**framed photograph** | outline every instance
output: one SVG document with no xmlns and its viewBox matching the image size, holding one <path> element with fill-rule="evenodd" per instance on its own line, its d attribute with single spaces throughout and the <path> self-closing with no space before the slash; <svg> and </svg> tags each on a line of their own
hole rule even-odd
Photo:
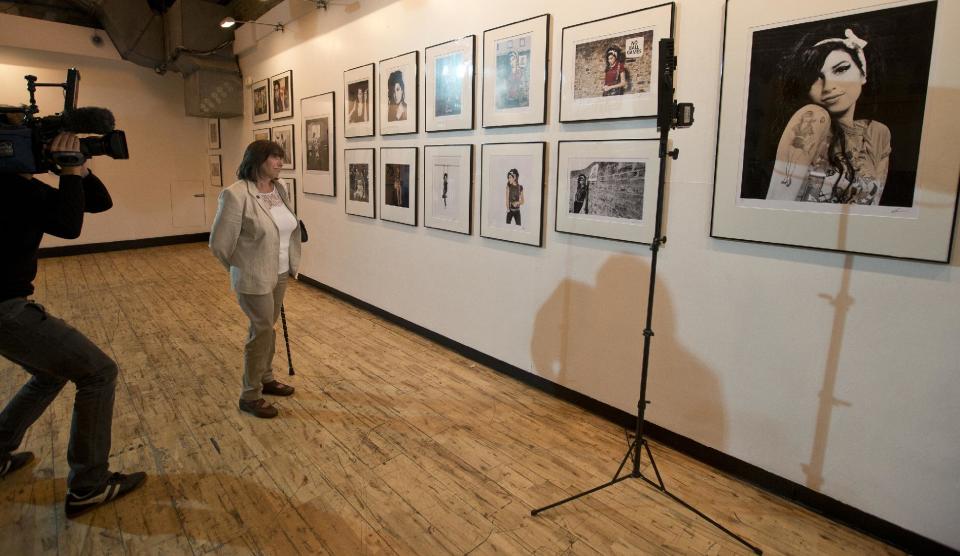
<svg viewBox="0 0 960 556">
<path fill-rule="evenodd" d="M 301 99 L 301 127 L 303 134 L 303 193 L 336 196 L 336 171 L 335 148 L 336 137 L 335 122 L 335 93 L 331 92 Z"/>
<path fill-rule="evenodd" d="M 276 126 L 271 128 L 271 137 L 272 141 L 278 144 L 284 151 L 284 155 L 282 169 L 287 170 L 291 170 L 295 168 L 295 159 L 294 124 L 285 124 L 287 125 Z"/>
<path fill-rule="evenodd" d="M 270 78 L 270 84 L 272 104 L 272 118 L 276 120 L 293 116 L 293 98 L 292 69 Z"/>
<path fill-rule="evenodd" d="M 936 91 L 951 90 L 960 80 L 960 65 L 936 62 L 960 51 L 960 34 L 949 31 L 960 18 L 960 6 L 957 2 L 850 0 L 840 12 L 832 1 L 818 0 L 792 4 L 737 0 L 727 3 L 721 104 L 711 234 L 716 237 L 939 262 L 949 262 L 956 212 L 960 157 L 946 155 L 942 146 L 953 144 L 960 117 Z"/>
<path fill-rule="evenodd" d="M 427 132 L 473 129 L 474 123 L 474 70 L 475 34 L 467 37 L 425 48 L 425 127 Z"/>
<path fill-rule="evenodd" d="M 221 155 L 217 154 L 212 155 L 208 155 L 208 162 L 210 181 L 211 186 L 221 187 L 223 186 L 222 177 L 222 172 Z"/>
<path fill-rule="evenodd" d="M 289 195 L 295 216 L 299 216 L 298 209 L 298 198 L 297 179 L 294 177 L 280 176 L 280 178 L 283 182 Z"/>
<path fill-rule="evenodd" d="M 271 140 L 271 135 L 270 128 L 263 128 L 259 129 L 253 129 L 253 141 L 262 140 L 267 140 L 267 141 Z"/>
<path fill-rule="evenodd" d="M 673 2 L 567 27 L 562 30 L 560 122 L 568 122 L 646 117 L 655 117 L 657 113 L 659 50 L 659 39 L 672 37 L 675 6 Z"/>
<path fill-rule="evenodd" d="M 344 149 L 344 168 L 345 213 L 370 218 L 375 218 L 375 166 L 374 162 L 375 156 L 373 148 Z"/>
<path fill-rule="evenodd" d="M 473 145 L 426 145 L 424 149 L 424 225 L 429 228 L 435 228 L 468 235 L 472 233 L 471 226 L 473 187 Z"/>
<path fill-rule="evenodd" d="M 373 100 L 374 84 L 374 63 L 351 69 L 344 72 L 345 102 L 344 112 L 345 130 L 345 138 L 374 136 L 374 104 Z"/>
<path fill-rule="evenodd" d="M 418 151 L 417 147 L 402 148 L 380 147 L 380 169 L 378 187 L 378 192 L 380 199 L 380 219 L 413 226 L 417 226 L 417 215 Z"/>
<path fill-rule="evenodd" d="M 257 123 L 269 121 L 271 116 L 270 112 L 269 79 L 263 79 L 252 84 L 252 89 L 253 122 Z"/>
<path fill-rule="evenodd" d="M 418 110 L 419 52 L 415 51 L 392 58 L 380 61 L 380 89 L 379 93 L 380 131 L 381 135 L 392 135 L 418 132 Z"/>
<path fill-rule="evenodd" d="M 546 143 L 542 142 L 525 143 L 498 143 L 481 145 L 481 189 L 480 236 L 485 237 L 542 247 L 543 233 L 542 220 L 543 210 L 544 166 Z"/>
<path fill-rule="evenodd" d="M 217 118 L 212 118 L 207 120 L 208 130 L 208 149 L 221 149 L 220 126 L 220 120 Z"/>
<path fill-rule="evenodd" d="M 560 141 L 558 147 L 557 198 L 555 226 L 558 232 L 568 233 L 638 243 L 652 243 L 659 179 L 659 139 L 637 140 Z"/>
<path fill-rule="evenodd" d="M 540 16 L 484 31 L 483 56 L 482 120 L 484 128 L 493 127 L 546 124 L 546 111 L 550 14 Z"/>
</svg>

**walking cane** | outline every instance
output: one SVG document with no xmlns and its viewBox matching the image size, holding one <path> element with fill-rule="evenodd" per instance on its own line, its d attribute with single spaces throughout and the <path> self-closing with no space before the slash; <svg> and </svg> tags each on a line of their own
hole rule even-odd
<svg viewBox="0 0 960 556">
<path fill-rule="evenodd" d="M 292 376 L 295 374 L 294 368 L 292 364 L 291 354 L 286 320 L 284 307 L 285 306 L 281 305 L 281 314 L 282 326 L 286 348 L 289 370 L 289 375 Z"/>
</svg>

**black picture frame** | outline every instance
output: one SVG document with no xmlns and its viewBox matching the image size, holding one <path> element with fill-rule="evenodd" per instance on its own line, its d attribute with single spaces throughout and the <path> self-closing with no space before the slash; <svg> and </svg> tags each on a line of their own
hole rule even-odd
<svg viewBox="0 0 960 556">
<path fill-rule="evenodd" d="M 480 163 L 480 196 L 479 225 L 481 237 L 542 248 L 544 243 L 544 226 L 546 185 L 546 165 L 547 143 L 543 141 L 530 141 L 528 142 L 505 142 L 485 143 L 481 145 Z M 493 220 L 484 209 L 490 205 L 483 203 L 489 194 L 488 180 L 495 179 L 489 175 L 490 171 L 486 168 L 487 154 L 497 150 L 507 151 L 511 148 L 528 148 L 531 154 L 540 158 L 540 162 L 537 168 L 540 173 L 538 186 L 539 205 L 537 213 L 538 221 L 536 242 L 517 240 L 523 236 L 500 228 L 500 233 L 496 233 L 499 227 L 494 227 L 489 224 L 485 225 L 485 220 Z M 534 145 L 538 145 L 540 149 L 530 148 Z M 525 179 L 521 175 L 521 181 Z M 488 231 L 493 228 L 493 232 Z"/>
<path fill-rule="evenodd" d="M 552 19 L 551 14 L 547 13 L 495 27 L 484 31 L 483 36 L 483 62 L 481 96 L 482 128 L 518 127 L 540 125 L 545 125 L 547 121 L 549 99 L 550 68 L 551 36 L 551 29 Z M 495 72 L 496 55 L 487 51 L 487 34 L 511 27 L 527 24 L 531 25 L 539 19 L 543 19 L 543 30 L 544 44 L 542 49 L 543 65 L 543 91 L 541 100 L 542 106 L 542 113 L 538 120 L 527 120 L 517 123 L 488 123 L 488 111 L 486 103 L 488 96 L 488 89 L 486 76 L 490 61 L 493 60 Z M 495 95 L 495 91 L 491 91 L 489 95 Z"/>
<path fill-rule="evenodd" d="M 475 105 L 476 89 L 476 35 L 469 35 L 429 46 L 424 49 L 424 105 L 424 128 L 427 133 L 454 131 L 471 130 L 475 128 L 476 120 L 476 109 Z M 442 118 L 446 116 L 436 114 L 436 102 L 431 85 L 431 76 L 435 73 L 430 66 L 436 54 L 430 52 L 467 40 L 471 41 L 469 50 L 470 60 L 469 103 L 461 102 L 461 112 L 467 104 L 469 111 L 469 123 L 465 123 L 468 118 L 461 116 L 457 121 L 452 121 L 449 126 L 442 122 L 438 123 L 436 118 Z"/>
<path fill-rule="evenodd" d="M 380 108 L 380 135 L 385 136 L 412 134 L 419 133 L 420 108 L 419 103 L 420 69 L 419 50 L 405 53 L 389 58 L 380 60 L 379 65 L 381 87 L 386 87 L 387 95 L 384 99 L 384 90 L 378 91 L 378 98 L 384 104 Z M 408 123 L 412 123 L 412 128 L 399 126 L 387 121 L 389 116 L 389 89 L 390 75 L 384 75 L 385 71 L 395 67 L 389 63 L 402 58 L 413 56 L 414 75 L 412 80 L 406 80 L 403 85 L 404 93 L 404 99 L 409 106 L 411 83 L 412 87 L 413 109 L 407 119 Z M 400 131 L 394 128 L 401 128 Z"/>
</svg>

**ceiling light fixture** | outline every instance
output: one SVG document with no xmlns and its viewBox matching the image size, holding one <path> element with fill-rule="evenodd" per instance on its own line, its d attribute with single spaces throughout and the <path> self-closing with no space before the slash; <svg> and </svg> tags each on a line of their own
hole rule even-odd
<svg viewBox="0 0 960 556">
<path fill-rule="evenodd" d="M 282 32 L 284 31 L 284 27 L 281 23 L 273 24 L 262 23 L 255 21 L 236 20 L 229 16 L 220 21 L 220 27 L 228 29 L 233 27 L 239 23 L 247 23 L 266 26 L 273 27 L 275 31 Z"/>
</svg>

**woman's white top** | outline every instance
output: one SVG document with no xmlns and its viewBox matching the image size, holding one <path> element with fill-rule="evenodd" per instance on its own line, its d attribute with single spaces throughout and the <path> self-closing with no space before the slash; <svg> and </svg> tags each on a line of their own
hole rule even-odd
<svg viewBox="0 0 960 556">
<path fill-rule="evenodd" d="M 275 187 L 272 192 L 260 195 L 261 198 L 270 209 L 270 213 L 277 228 L 279 233 L 279 259 L 278 274 L 283 274 L 289 272 L 289 248 L 291 235 L 298 227 L 298 223 L 296 218 L 283 202 Z"/>
</svg>

